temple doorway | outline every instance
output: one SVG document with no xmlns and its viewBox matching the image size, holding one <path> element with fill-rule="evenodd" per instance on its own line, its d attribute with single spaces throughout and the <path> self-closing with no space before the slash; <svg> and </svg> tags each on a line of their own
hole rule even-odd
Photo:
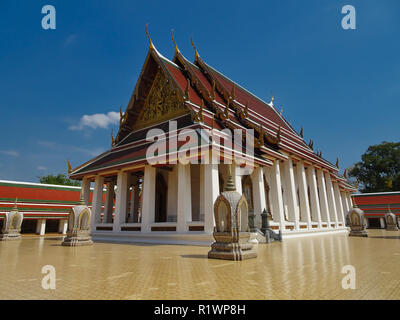
<svg viewBox="0 0 400 320">
<path fill-rule="evenodd" d="M 156 176 L 156 183 L 155 204 L 155 222 L 167 222 L 167 197 L 168 187 L 162 174 L 158 173 Z"/>
</svg>

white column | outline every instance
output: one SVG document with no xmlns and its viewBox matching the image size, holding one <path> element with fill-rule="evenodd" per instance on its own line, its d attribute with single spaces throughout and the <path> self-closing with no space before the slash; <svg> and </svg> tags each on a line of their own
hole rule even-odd
<svg viewBox="0 0 400 320">
<path fill-rule="evenodd" d="M 177 211 L 177 232 L 184 232 L 188 231 L 188 227 L 187 222 L 191 221 L 192 216 L 191 211 L 191 183 L 190 168 L 190 164 L 184 165 L 180 163 L 177 164 L 178 170 L 178 188 Z"/>
<path fill-rule="evenodd" d="M 297 164 L 297 174 L 299 186 L 299 199 L 302 215 L 302 221 L 307 222 L 308 226 L 309 229 L 313 228 L 312 227 L 311 223 L 310 204 L 308 197 L 308 187 L 306 178 L 306 174 L 303 161 L 299 161 Z"/>
<path fill-rule="evenodd" d="M 309 166 L 307 170 L 307 174 L 308 182 L 310 189 L 310 195 L 311 199 L 310 199 L 312 215 L 312 221 L 314 221 L 318 222 L 318 227 L 322 229 L 322 224 L 320 204 L 318 196 L 318 189 L 316 176 L 316 172 L 314 166 Z"/>
<path fill-rule="evenodd" d="M 353 207 L 353 200 L 350 193 L 347 194 L 349 206 L 350 211 Z"/>
<path fill-rule="evenodd" d="M 113 226 L 113 232 L 117 232 L 121 231 L 120 227 L 126 220 L 127 209 L 128 187 L 128 173 L 119 171 L 117 177 L 117 189 L 115 205 L 115 212 Z"/>
<path fill-rule="evenodd" d="M 86 178 L 84 178 L 82 179 L 81 190 L 81 195 L 83 198 L 84 202 L 87 206 L 89 205 L 90 193 L 90 180 Z"/>
<path fill-rule="evenodd" d="M 46 219 L 39 219 L 38 221 L 37 219 L 36 234 L 42 235 L 40 236 L 45 235 L 46 221 Z"/>
<path fill-rule="evenodd" d="M 327 227 L 330 228 L 330 216 L 328 200 L 327 196 L 325 178 L 324 174 L 322 170 L 317 170 L 318 185 L 319 195 L 320 202 L 321 216 L 322 221 L 327 223 Z"/>
<path fill-rule="evenodd" d="M 204 181 L 203 185 L 204 191 L 204 232 L 209 233 L 213 233 L 215 224 L 214 211 L 214 204 L 216 200 L 220 193 L 219 186 L 219 179 L 218 164 L 213 161 L 209 164 L 204 164 Z"/>
<path fill-rule="evenodd" d="M 112 223 L 112 217 L 114 206 L 114 189 L 115 185 L 114 182 L 110 182 L 108 183 L 107 184 L 107 189 L 105 202 L 104 209 L 104 222 L 107 223 Z"/>
<path fill-rule="evenodd" d="M 330 211 L 330 217 L 332 222 L 333 220 L 336 224 L 337 227 L 338 219 L 337 210 L 336 205 L 334 191 L 333 185 L 330 174 L 328 171 L 326 174 L 325 172 L 325 177 L 327 190 L 328 200 Z"/>
<path fill-rule="evenodd" d="M 337 182 L 334 182 L 333 184 L 334 190 L 335 202 L 337 211 L 338 219 L 339 222 L 342 222 L 342 227 L 344 227 L 345 223 L 344 213 L 343 209 L 343 205 L 339 187 Z"/>
<path fill-rule="evenodd" d="M 58 233 L 62 234 L 66 234 L 67 230 L 68 222 L 68 220 L 64 220 L 66 219 L 62 220 L 59 220 Z"/>
<path fill-rule="evenodd" d="M 253 171 L 252 176 L 251 174 L 253 193 L 254 210 L 255 218 L 255 225 L 257 228 L 261 228 L 261 214 L 264 209 L 266 209 L 266 205 L 265 196 L 263 171 L 261 167 L 256 167 Z"/>
<path fill-rule="evenodd" d="M 385 220 L 382 216 L 380 219 L 380 224 L 382 229 L 385 229 Z"/>
<path fill-rule="evenodd" d="M 346 194 L 345 192 L 341 192 L 341 196 L 343 209 L 344 218 L 344 222 L 346 221 L 346 217 L 349 211 L 348 203 L 347 201 Z"/>
<path fill-rule="evenodd" d="M 100 222 L 100 217 L 102 209 L 103 195 L 104 181 L 104 177 L 100 176 L 96 176 L 94 185 L 94 189 L 92 202 L 91 223 L 91 229 L 94 230 L 95 226 L 95 224 Z"/>
<path fill-rule="evenodd" d="M 288 220 L 295 223 L 295 230 L 299 230 L 299 212 L 297 204 L 297 194 L 295 185 L 294 170 L 292 160 L 290 157 L 288 160 L 283 163 L 284 179 L 285 192 L 287 201 L 288 209 Z"/>
<path fill-rule="evenodd" d="M 270 168 L 267 169 L 270 170 L 271 184 L 271 197 L 273 208 L 272 216 L 273 214 L 273 220 L 280 223 L 280 229 L 282 232 L 285 231 L 284 209 L 283 206 L 282 191 L 281 178 L 280 171 L 279 160 L 275 160 L 274 165 Z"/>
<path fill-rule="evenodd" d="M 204 221 L 205 214 L 204 201 L 204 190 L 205 192 L 204 183 L 204 174 L 205 166 L 200 164 L 199 166 L 200 174 L 200 180 L 199 182 L 200 186 L 199 205 L 199 209 L 200 215 L 199 219 L 200 221 Z"/>
<path fill-rule="evenodd" d="M 141 226 L 141 232 L 150 232 L 150 226 L 155 220 L 155 199 L 156 169 L 150 165 L 146 165 L 144 170 L 143 187 L 142 195 Z"/>
</svg>

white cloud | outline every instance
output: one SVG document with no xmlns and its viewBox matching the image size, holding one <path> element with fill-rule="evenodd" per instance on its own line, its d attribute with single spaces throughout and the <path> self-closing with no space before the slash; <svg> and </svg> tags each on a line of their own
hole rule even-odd
<svg viewBox="0 0 400 320">
<path fill-rule="evenodd" d="M 118 124 L 120 119 L 120 113 L 111 111 L 106 114 L 102 114 L 84 115 L 80 120 L 78 125 L 73 125 L 68 128 L 71 130 L 81 130 L 87 127 L 94 129 L 99 128 L 105 129 L 114 124 Z"/>
<path fill-rule="evenodd" d="M 48 168 L 43 166 L 39 166 L 38 165 L 37 170 L 44 171 L 48 170 L 46 169 Z"/>
<path fill-rule="evenodd" d="M 5 151 L 0 151 L 0 153 L 8 156 L 17 157 L 19 156 L 19 153 L 17 151 L 13 150 L 3 150 Z"/>
</svg>

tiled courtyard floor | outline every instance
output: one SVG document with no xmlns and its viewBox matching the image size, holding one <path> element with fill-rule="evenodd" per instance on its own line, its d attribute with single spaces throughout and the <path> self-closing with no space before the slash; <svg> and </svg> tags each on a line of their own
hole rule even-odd
<svg viewBox="0 0 400 320">
<path fill-rule="evenodd" d="M 390 232 L 382 230 L 369 230 L 370 238 L 351 238 L 344 234 L 323 235 L 304 238 L 288 239 L 281 243 L 263 244 L 257 246 L 258 258 L 239 262 L 206 259 L 209 247 L 173 245 L 153 245 L 96 243 L 92 246 L 72 248 L 60 246 L 60 240 L 53 237 L 40 238 L 34 237 L 15 242 L 0 242 L 0 299 L 400 299 L 400 232 Z M 56 270 L 56 290 L 43 290 L 41 284 L 43 276 L 41 272 L 43 265 L 53 265 Z M 356 290 L 344 290 L 341 284 L 344 276 L 341 272 L 344 265 L 353 265 L 356 269 Z"/>
</svg>

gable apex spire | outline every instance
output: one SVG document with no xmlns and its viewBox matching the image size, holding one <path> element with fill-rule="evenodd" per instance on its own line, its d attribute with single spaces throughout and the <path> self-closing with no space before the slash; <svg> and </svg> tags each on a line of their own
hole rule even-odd
<svg viewBox="0 0 400 320">
<path fill-rule="evenodd" d="M 195 61 L 197 61 L 199 57 L 199 55 L 197 49 L 194 44 L 192 36 L 191 37 L 191 42 L 193 49 L 194 47 L 195 53 Z"/>
<path fill-rule="evenodd" d="M 173 31 L 175 30 L 171 29 L 171 38 L 175 46 L 175 53 L 176 55 L 179 51 L 177 44 L 175 41 L 173 33 Z"/>
<path fill-rule="evenodd" d="M 149 42 L 149 49 L 154 50 L 155 48 L 150 37 L 148 30 L 148 25 L 147 23 L 145 27 L 146 33 L 147 38 L 148 36 Z"/>
</svg>

